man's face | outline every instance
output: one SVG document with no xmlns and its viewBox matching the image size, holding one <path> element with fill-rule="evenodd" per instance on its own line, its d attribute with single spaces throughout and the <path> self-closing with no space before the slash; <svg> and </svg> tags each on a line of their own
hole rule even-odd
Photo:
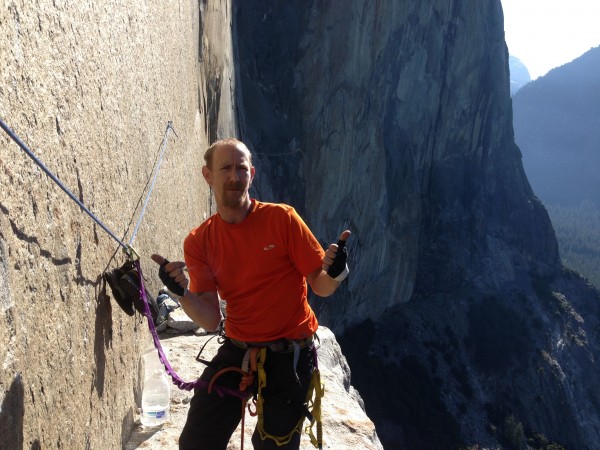
<svg viewBox="0 0 600 450">
<path fill-rule="evenodd" d="M 250 162 L 249 155 L 246 149 L 237 147 L 233 145 L 223 145 L 216 148 L 212 156 L 212 161 L 211 168 L 203 167 L 203 174 L 208 184 L 212 187 L 217 205 L 228 208 L 241 208 L 250 201 L 248 193 L 255 171 Z"/>
</svg>

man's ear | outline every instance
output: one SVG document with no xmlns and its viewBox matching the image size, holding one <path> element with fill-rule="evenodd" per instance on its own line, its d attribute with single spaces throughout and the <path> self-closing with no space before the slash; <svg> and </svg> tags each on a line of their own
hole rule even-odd
<svg viewBox="0 0 600 450">
<path fill-rule="evenodd" d="M 203 166 L 202 169 L 202 174 L 209 186 L 212 186 L 213 185 L 212 178 L 212 174 L 210 170 L 207 166 Z"/>
<path fill-rule="evenodd" d="M 250 172 L 251 175 L 250 180 L 250 184 L 251 184 L 255 176 L 255 168 L 256 167 L 252 166 Z"/>
</svg>

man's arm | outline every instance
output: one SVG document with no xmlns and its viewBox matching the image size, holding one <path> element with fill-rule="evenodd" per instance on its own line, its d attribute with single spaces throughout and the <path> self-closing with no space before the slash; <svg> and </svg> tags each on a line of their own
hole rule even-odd
<svg viewBox="0 0 600 450">
<path fill-rule="evenodd" d="M 312 291 L 317 295 L 321 297 L 327 297 L 333 294 L 337 289 L 341 283 L 329 276 L 325 270 L 320 268 L 309 274 L 306 278 L 308 283 L 311 287 Z"/>
<path fill-rule="evenodd" d="M 309 274 L 306 278 L 308 283 L 315 294 L 324 297 L 332 295 L 337 289 L 347 274 L 346 255 L 345 250 L 340 250 L 338 244 L 331 244 L 326 251 L 322 267 Z M 344 244 L 351 234 L 350 230 L 346 230 L 340 234 L 339 242 Z M 344 269 L 342 273 L 331 275 L 330 270 L 333 265 L 337 266 L 342 264 Z M 339 249 L 341 254 L 337 254 Z"/>
<path fill-rule="evenodd" d="M 217 331 L 221 320 L 221 314 L 217 292 L 212 292 L 192 293 L 186 289 L 183 296 L 178 299 L 185 312 L 193 321 L 207 331 Z"/>
</svg>

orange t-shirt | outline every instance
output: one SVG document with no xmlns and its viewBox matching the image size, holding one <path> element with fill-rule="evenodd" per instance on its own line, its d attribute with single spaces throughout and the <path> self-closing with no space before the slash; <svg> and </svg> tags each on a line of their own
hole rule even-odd
<svg viewBox="0 0 600 450">
<path fill-rule="evenodd" d="M 308 303 L 306 276 L 321 267 L 324 254 L 323 249 L 304 222 L 292 207 L 281 204 L 263 203 L 253 199 L 253 205 L 251 211 L 243 222 L 234 225 L 224 222 L 217 213 L 191 232 L 184 241 L 184 255 L 190 278 L 189 290 L 193 292 L 217 291 L 222 299 L 226 301 L 226 315 L 225 328 L 227 336 L 241 341 L 256 342 L 272 341 L 281 338 L 300 339 L 314 334 L 319 326 L 316 317 Z"/>
</svg>

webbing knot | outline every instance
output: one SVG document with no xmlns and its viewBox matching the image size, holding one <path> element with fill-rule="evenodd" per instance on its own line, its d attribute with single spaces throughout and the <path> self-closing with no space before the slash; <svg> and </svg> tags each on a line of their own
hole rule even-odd
<svg viewBox="0 0 600 450">
<path fill-rule="evenodd" d="M 261 349 L 254 347 L 252 347 L 247 350 L 242 363 L 242 378 L 240 382 L 239 389 L 240 391 L 244 392 L 248 387 L 253 385 L 255 379 L 254 375 L 258 369 L 258 365 L 257 358 Z"/>
<path fill-rule="evenodd" d="M 211 394 L 215 381 L 224 373 L 233 371 L 241 374 L 241 378 L 239 390 L 244 393 L 248 387 L 254 385 L 254 374 L 258 372 L 259 376 L 259 390 L 260 392 L 261 379 L 264 379 L 264 385 L 266 385 L 266 376 L 264 373 L 263 365 L 266 357 L 266 348 L 260 348 L 252 347 L 247 350 L 242 363 L 242 368 L 232 367 L 225 368 L 217 372 L 212 378 L 209 384 L 208 391 Z M 242 401 L 241 449 L 244 450 L 245 409 L 250 395 L 247 395 Z M 249 404 L 248 409 L 251 415 L 256 415 L 251 409 Z"/>
</svg>

